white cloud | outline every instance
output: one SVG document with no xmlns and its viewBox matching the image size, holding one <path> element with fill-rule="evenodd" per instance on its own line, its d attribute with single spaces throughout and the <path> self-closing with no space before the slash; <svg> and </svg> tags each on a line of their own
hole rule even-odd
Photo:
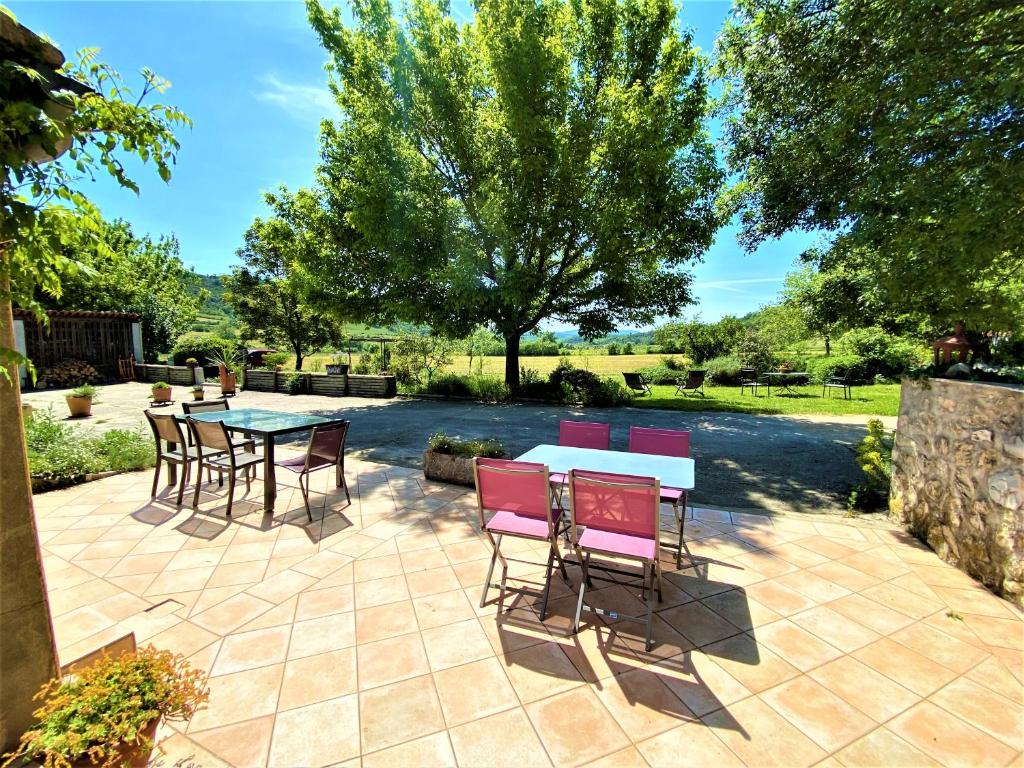
<svg viewBox="0 0 1024 768">
<path fill-rule="evenodd" d="M 324 118 L 336 118 L 340 114 L 333 95 L 326 85 L 315 85 L 287 82 L 272 73 L 263 76 L 260 80 L 262 88 L 256 95 L 258 99 L 278 106 L 300 119 L 318 121 Z"/>
<path fill-rule="evenodd" d="M 783 282 L 784 276 L 777 277 L 747 278 L 727 280 L 707 281 L 695 281 L 692 286 L 696 289 L 714 289 L 737 293 L 747 293 L 741 286 L 749 285 L 779 283 Z"/>
</svg>

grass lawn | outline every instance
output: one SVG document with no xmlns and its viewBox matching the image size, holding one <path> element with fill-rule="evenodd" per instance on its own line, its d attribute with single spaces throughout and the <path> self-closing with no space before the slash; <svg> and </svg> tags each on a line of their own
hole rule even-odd
<svg viewBox="0 0 1024 768">
<path fill-rule="evenodd" d="M 761 392 L 756 396 L 748 391 L 741 395 L 739 386 L 705 386 L 706 398 L 699 395 L 676 395 L 674 386 L 653 386 L 651 396 L 637 397 L 632 405 L 639 407 L 690 411 L 725 411 L 761 414 L 838 415 L 867 415 L 898 416 L 900 393 L 900 384 L 854 386 L 852 399 L 844 400 L 839 393 L 833 392 L 831 397 L 822 398 L 820 385 L 793 387 L 797 394 L 776 394 L 774 388 L 770 397 Z"/>
</svg>

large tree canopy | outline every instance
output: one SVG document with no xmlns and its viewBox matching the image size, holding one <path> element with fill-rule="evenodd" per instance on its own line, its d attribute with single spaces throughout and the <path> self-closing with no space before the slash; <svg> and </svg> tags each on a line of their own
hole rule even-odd
<svg viewBox="0 0 1024 768">
<path fill-rule="evenodd" d="M 353 23 L 309 0 L 309 19 L 331 57 L 332 84 L 343 118 L 324 127 L 321 175 L 332 247 L 309 265 L 321 286 L 320 301 L 381 321 L 399 319 L 428 324 L 442 334 L 463 335 L 485 322 L 506 340 L 506 383 L 517 385 L 519 339 L 547 318 L 578 324 L 584 336 L 604 335 L 621 322 L 644 324 L 659 315 L 675 316 L 690 302 L 689 275 L 680 267 L 701 257 L 719 223 L 714 204 L 722 179 L 704 124 L 708 101 L 704 62 L 676 22 L 677 10 L 670 0 L 478 0 L 472 22 L 459 26 L 442 0 L 412 0 L 400 20 L 387 0 L 354 3 Z"/>
<path fill-rule="evenodd" d="M 315 262 L 323 247 L 317 232 L 321 214 L 317 198 L 305 189 L 292 194 L 283 188 L 279 193 L 265 195 L 273 214 L 265 219 L 257 218 L 245 234 L 245 246 L 236 252 L 243 264 L 233 268 L 231 274 L 224 277 L 225 299 L 233 308 L 241 324 L 241 336 L 258 338 L 267 343 L 287 345 L 296 356 L 296 369 L 301 371 L 304 355 L 339 339 L 340 331 L 334 320 L 306 304 L 302 262 Z"/>
<path fill-rule="evenodd" d="M 122 311 L 138 313 L 141 317 L 144 350 L 148 361 L 155 360 L 158 352 L 169 350 L 177 336 L 184 332 L 195 318 L 206 294 L 196 274 L 185 267 L 178 255 L 179 247 L 177 238 L 164 236 L 155 241 L 147 236 L 137 237 L 128 222 L 118 220 L 102 223 L 96 241 L 80 243 L 67 255 L 77 263 L 77 268 L 62 276 L 60 293 L 55 296 L 40 288 L 36 295 L 39 303 L 48 308 Z"/>
<path fill-rule="evenodd" d="M 834 234 L 833 246 L 818 262 L 827 272 L 840 268 L 869 273 L 891 303 L 904 310 L 933 314 L 943 326 L 962 318 L 978 326 L 1006 328 L 1024 323 L 1024 279 L 1021 275 L 1024 232 L 1024 4 L 1002 0 L 737 0 L 737 11 L 719 43 L 720 69 L 728 81 L 727 99 L 734 112 L 728 124 L 730 166 L 743 174 L 734 199 L 742 210 L 745 242 L 750 246 L 794 228 L 822 228 Z"/>
</svg>

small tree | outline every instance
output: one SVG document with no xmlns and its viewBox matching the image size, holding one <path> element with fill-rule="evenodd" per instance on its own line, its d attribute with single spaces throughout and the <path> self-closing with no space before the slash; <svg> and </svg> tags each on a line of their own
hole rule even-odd
<svg viewBox="0 0 1024 768">
<path fill-rule="evenodd" d="M 407 365 L 414 378 L 418 381 L 420 372 L 425 373 L 428 385 L 435 372 L 451 363 L 456 349 L 456 342 L 440 336 L 431 335 L 411 335 L 402 337 L 393 344 L 392 361 L 395 368 Z"/>
<path fill-rule="evenodd" d="M 315 196 L 303 189 L 294 194 L 282 188 L 279 193 L 265 195 L 274 215 L 266 219 L 257 218 L 245 234 L 245 246 L 236 252 L 243 264 L 232 269 L 232 274 L 224 277 L 225 298 L 232 306 L 242 326 L 242 337 L 257 337 L 270 344 L 286 344 L 296 356 L 296 370 L 301 370 L 305 355 L 340 339 L 340 330 L 333 316 L 313 309 L 305 300 L 306 292 L 300 259 L 314 260 L 322 245 L 315 228 L 320 212 Z"/>
</svg>

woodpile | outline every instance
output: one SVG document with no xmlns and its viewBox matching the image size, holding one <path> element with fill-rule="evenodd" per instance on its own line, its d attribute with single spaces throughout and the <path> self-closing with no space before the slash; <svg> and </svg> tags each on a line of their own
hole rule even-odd
<svg viewBox="0 0 1024 768">
<path fill-rule="evenodd" d="M 45 370 L 37 378 L 36 386 L 41 388 L 46 387 L 68 388 L 80 386 L 84 384 L 92 384 L 101 383 L 102 378 L 96 368 L 84 361 L 76 360 L 65 360 Z"/>
</svg>

